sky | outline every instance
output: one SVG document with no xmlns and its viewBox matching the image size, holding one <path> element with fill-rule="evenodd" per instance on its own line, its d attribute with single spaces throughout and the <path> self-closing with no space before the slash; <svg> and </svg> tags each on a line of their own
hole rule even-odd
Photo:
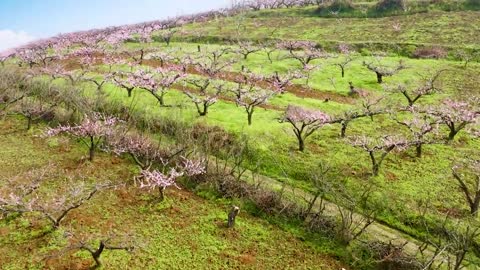
<svg viewBox="0 0 480 270">
<path fill-rule="evenodd" d="M 173 17 L 178 15 L 191 14 L 229 6 L 231 0 L 0 0 L 0 51 L 27 43 L 33 40 L 53 36 L 57 34 L 110 26 L 129 24 Z"/>
</svg>

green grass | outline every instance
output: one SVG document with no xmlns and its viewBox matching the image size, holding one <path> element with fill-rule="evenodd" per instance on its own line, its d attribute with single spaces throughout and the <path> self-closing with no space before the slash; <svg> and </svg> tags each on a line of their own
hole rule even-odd
<svg viewBox="0 0 480 270">
<path fill-rule="evenodd" d="M 239 17 L 221 18 L 207 22 L 190 24 L 183 27 L 184 34 L 175 38 L 179 40 L 198 40 L 204 42 L 219 42 L 226 40 L 246 39 L 251 40 L 279 39 L 298 40 L 308 40 L 316 42 L 324 47 L 332 49 L 340 43 L 350 44 L 358 50 L 370 51 L 375 50 L 385 50 L 407 56 L 411 56 L 414 50 L 419 47 L 440 46 L 447 49 L 453 58 L 456 50 L 463 48 L 469 50 L 479 50 L 479 11 L 462 11 L 454 12 L 436 11 L 395 16 L 374 18 L 326 18 L 314 16 L 312 8 L 304 9 L 290 9 L 272 10 L 247 13 L 246 18 L 242 20 L 240 33 L 236 33 Z M 399 24 L 402 28 L 398 31 L 394 29 L 393 24 Z"/>
<path fill-rule="evenodd" d="M 69 242 L 74 243 L 74 239 L 65 237 L 65 231 L 72 233 L 79 239 L 97 235 L 106 235 L 111 232 L 131 234 L 137 249 L 132 253 L 121 251 L 105 251 L 101 259 L 105 269 L 186 269 L 223 269 L 227 266 L 238 269 L 257 269 L 261 267 L 267 269 L 339 269 L 339 263 L 320 252 L 321 246 L 312 247 L 298 240 L 292 235 L 265 221 L 242 212 L 238 218 L 235 229 L 225 229 L 225 218 L 231 202 L 224 200 L 205 200 L 187 191 L 174 189 L 168 190 L 166 201 L 156 205 L 149 202 L 155 196 L 131 186 L 115 190 L 101 192 L 88 202 L 69 214 L 58 231 L 49 233 L 48 224 L 34 216 L 28 215 L 0 221 L 0 251 L 4 254 L 0 260 L 3 269 L 85 269 L 94 262 L 88 253 L 73 251 L 59 256 L 49 257 L 60 252 Z M 95 182 L 109 180 L 119 184 L 129 181 L 135 174 L 136 169 L 129 161 L 105 154 L 99 154 L 94 162 L 81 161 L 86 153 L 81 145 L 61 137 L 53 141 L 36 136 L 45 128 L 41 125 L 35 127 L 34 131 L 27 133 L 21 130 L 24 124 L 20 119 L 10 117 L 1 121 L 2 131 L 0 138 L 2 160 L 0 164 L 5 169 L 0 172 L 2 178 L 24 173 L 51 164 L 66 177 L 79 174 Z M 60 179 L 48 179 L 46 192 L 54 190 Z"/>
<path fill-rule="evenodd" d="M 346 190 L 354 197 L 361 192 L 365 185 L 372 184 L 375 190 L 374 199 L 384 206 L 378 220 L 388 225 L 420 238 L 425 233 L 419 218 L 422 212 L 418 205 L 425 202 L 431 203 L 434 214 L 427 216 L 431 223 L 439 222 L 441 213 L 452 211 L 460 218 L 468 215 L 464 199 L 451 175 L 451 168 L 454 162 L 466 155 L 478 158 L 480 144 L 462 131 L 454 143 L 425 146 L 423 159 L 414 158 L 414 149 L 388 156 L 378 177 L 370 177 L 370 165 L 367 153 L 352 147 L 339 136 L 339 125 L 330 125 L 321 129 L 308 139 L 306 153 L 296 151 L 297 143 L 289 125 L 277 122 L 284 108 L 290 104 L 321 110 L 333 115 L 356 108 L 361 100 L 348 97 L 348 82 L 352 81 L 356 87 L 364 89 L 373 96 L 387 96 L 384 106 L 390 107 L 396 104 L 406 104 L 402 96 L 387 93 L 376 81 L 375 75 L 362 66 L 363 61 L 376 61 L 371 52 L 379 50 L 389 51 L 381 62 L 392 66 L 402 59 L 409 68 L 385 79 L 387 86 L 401 83 L 413 87 L 420 77 L 433 70 L 446 69 L 440 80 L 442 92 L 422 99 L 421 105 L 437 104 L 443 98 L 463 98 L 479 94 L 480 64 L 474 62 L 465 70 L 459 61 L 413 59 L 397 56 L 402 55 L 410 56 L 418 47 L 441 46 L 449 50 L 449 60 L 458 49 L 479 50 L 480 24 L 478 11 L 444 12 L 442 8 L 432 7 L 426 12 L 374 18 L 363 18 L 356 13 L 344 14 L 343 18 L 320 18 L 313 8 L 272 10 L 248 13 L 239 38 L 256 41 L 266 39 L 298 39 L 314 41 L 327 48 L 332 48 L 339 43 L 348 43 L 358 49 L 355 59 L 347 68 L 345 78 L 340 78 L 340 70 L 334 66 L 338 58 L 313 61 L 320 69 L 312 73 L 308 92 L 318 94 L 316 99 L 304 93 L 278 95 L 269 101 L 272 108 L 257 108 L 254 114 L 253 125 L 248 127 L 244 109 L 229 101 L 221 100 L 210 108 L 208 117 L 198 117 L 194 106 L 184 94 L 177 90 L 170 90 L 165 99 L 170 108 L 161 108 L 149 94 L 137 89 L 129 100 L 125 92 L 109 84 L 104 87 L 109 101 L 121 103 L 148 119 L 167 119 L 220 127 L 240 138 L 245 134 L 254 151 L 246 165 L 250 169 L 258 168 L 259 173 L 307 190 L 313 189 L 309 179 L 320 161 L 331 166 L 328 177 L 333 183 L 345 183 Z M 291 236 L 247 215 L 243 215 L 236 231 L 227 231 L 220 227 L 229 203 L 225 201 L 205 201 L 182 191 L 170 190 L 166 204 L 159 208 L 147 204 L 148 195 L 131 190 L 123 190 L 123 195 L 114 193 L 104 194 L 95 201 L 95 207 L 88 207 L 87 216 L 107 215 L 101 222 L 113 222 L 118 230 L 133 229 L 139 231 L 140 239 L 149 239 L 138 256 L 120 253 L 108 253 L 103 260 L 114 268 L 123 264 L 134 267 L 177 268 L 181 265 L 191 268 L 211 267 L 220 269 L 227 264 L 232 267 L 258 268 L 261 264 L 272 268 L 279 268 L 279 254 L 285 253 L 292 268 L 302 268 L 313 263 L 332 263 L 327 259 L 314 257 L 314 252 L 292 239 L 290 246 L 280 238 Z M 2 164 L 13 169 L 0 172 L 0 176 L 7 176 L 52 162 L 67 163 L 75 168 L 76 161 L 85 155 L 83 149 L 64 141 L 49 141 L 46 148 L 45 142 L 29 133 L 19 136 L 17 132 L 0 139 L 3 157 Z M 199 44 L 204 50 L 217 48 L 224 39 L 237 38 L 236 25 L 238 17 L 217 19 L 209 22 L 186 25 L 177 40 L 190 42 L 173 42 L 169 49 L 163 43 L 153 42 L 145 47 L 167 50 L 181 48 L 177 53 L 180 57 L 194 54 Z M 3 224 L 14 247 L 7 269 L 15 269 L 27 265 L 33 269 L 41 264 L 39 254 L 32 260 L 17 261 L 23 245 L 42 230 L 41 226 L 32 231 L 28 220 L 20 218 L 18 223 Z M 296 61 L 284 58 L 287 52 L 279 51 L 274 54 L 274 62 L 270 64 L 264 52 L 253 53 L 245 60 L 240 59 L 229 71 L 238 72 L 242 65 L 256 73 L 270 75 L 277 71 L 283 73 L 300 67 Z M 388 134 L 407 134 L 406 130 L 398 127 L 388 114 L 352 122 L 347 135 L 368 135 L 373 137 Z M 129 163 L 107 156 L 101 156 L 102 163 L 109 171 L 94 170 L 93 163 L 79 169 L 96 174 L 94 178 L 131 179 L 134 169 Z M 41 250 L 54 250 L 64 244 L 60 236 L 52 235 L 47 244 L 38 240 Z M 65 266 L 70 259 L 76 262 L 89 261 L 85 253 L 75 253 L 55 263 Z M 293 259 L 299 255 L 292 250 L 296 247 L 305 253 L 304 262 Z M 319 240 L 315 245 L 319 249 L 327 250 L 334 247 Z M 318 97 L 322 94 L 334 95 L 339 99 L 327 102 Z M 142 44 L 128 43 L 125 48 L 138 49 Z M 295 224 L 281 224 L 285 229 L 295 231 Z M 69 150 L 63 154 L 54 152 L 66 145 Z M 120 207 L 125 199 L 136 205 Z M 401 31 L 396 32 L 392 26 L 397 23 L 401 25 Z M 17 122 L 2 122 L 5 126 L 21 124 Z M 85 88 L 93 91 L 93 84 L 83 84 Z M 278 253 L 272 252 L 275 245 L 280 247 Z M 297 80 L 295 84 L 304 85 L 304 80 Z M 198 241 L 197 245 L 189 244 L 192 239 Z M 371 7 L 372 3 L 356 4 Z M 109 164 L 112 159 L 118 164 Z"/>
<path fill-rule="evenodd" d="M 457 188 L 454 181 L 450 176 L 450 170 L 453 162 L 463 156 L 478 153 L 480 149 L 478 142 L 470 140 L 463 132 L 452 145 L 426 145 L 424 157 L 419 160 L 414 157 L 414 152 L 411 148 L 405 153 L 389 155 L 381 170 L 381 175 L 373 179 L 369 177 L 370 165 L 367 153 L 352 147 L 344 140 L 339 137 L 339 125 L 333 125 L 322 128 L 307 141 L 307 152 L 301 153 L 296 150 L 297 144 L 289 125 L 279 123 L 277 119 L 281 116 L 283 108 L 290 104 L 321 110 L 333 115 L 355 108 L 355 103 L 329 102 L 312 98 L 303 98 L 289 93 L 272 98 L 269 103 L 278 109 L 259 108 L 254 112 L 253 126 L 248 126 L 244 110 L 231 102 L 221 101 L 211 107 L 207 117 L 198 117 L 193 105 L 185 95 L 173 89 L 166 96 L 166 103 L 175 107 L 161 108 L 147 92 L 139 90 L 134 91 L 134 98 L 128 99 L 125 92 L 111 85 L 107 85 L 104 90 L 108 93 L 111 101 L 120 102 L 148 118 L 155 119 L 169 118 L 221 127 L 234 134 L 246 134 L 255 150 L 253 158 L 247 166 L 252 169 L 259 165 L 260 173 L 311 191 L 310 172 L 315 171 L 318 162 L 326 162 L 333 168 L 329 176 L 333 182 L 345 182 L 349 191 L 354 194 L 370 181 L 376 187 L 378 200 L 384 202 L 384 210 L 379 218 L 387 224 L 405 231 L 413 235 L 420 235 L 422 230 L 419 224 L 413 224 L 420 213 L 417 207 L 419 201 L 428 200 L 440 211 L 455 210 L 466 216 L 466 205 L 460 192 L 451 192 Z M 478 64 L 474 63 L 466 70 L 462 69 L 459 62 L 442 60 L 416 60 L 397 57 L 386 57 L 381 61 L 392 65 L 403 59 L 409 68 L 392 77 L 386 78 L 386 84 L 402 83 L 413 86 L 418 79 L 428 71 L 446 68 L 440 84 L 443 90 L 441 94 L 426 97 L 419 104 L 434 104 L 446 97 L 461 97 L 465 95 L 478 94 Z M 358 56 L 347 70 L 346 77 L 341 79 L 339 69 L 332 64 L 338 59 L 318 60 L 314 63 L 322 68 L 311 75 L 310 86 L 317 92 L 328 92 L 346 96 L 349 81 L 377 96 L 387 95 L 385 105 L 390 107 L 394 104 L 405 104 L 403 97 L 386 93 L 376 81 L 375 75 L 362 66 L 362 61 L 373 61 L 374 58 Z M 388 115 L 375 117 L 374 123 L 367 118 L 352 122 L 346 135 L 368 135 L 373 137 L 385 134 L 407 133 L 407 131 L 395 125 Z M 264 54 L 257 53 L 231 67 L 233 72 L 244 65 L 256 73 L 271 74 L 275 71 L 284 72 L 289 69 L 298 67 L 298 63 L 291 60 L 277 60 L 271 66 Z M 172 48 L 182 48 L 187 54 L 196 50 L 195 44 L 183 43 L 172 43 Z M 164 48 L 162 44 L 153 43 L 148 46 Z M 134 48 L 139 44 L 127 44 Z M 202 45 L 205 49 L 211 45 Z"/>
</svg>

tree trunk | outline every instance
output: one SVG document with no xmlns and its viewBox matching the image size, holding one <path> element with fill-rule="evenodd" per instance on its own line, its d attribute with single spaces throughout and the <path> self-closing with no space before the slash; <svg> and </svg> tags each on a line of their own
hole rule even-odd
<svg viewBox="0 0 480 270">
<path fill-rule="evenodd" d="M 298 136 L 299 149 L 300 152 L 304 152 L 305 148 L 305 144 L 303 138 L 300 137 L 302 136 Z"/>
<path fill-rule="evenodd" d="M 465 257 L 466 253 L 467 252 L 462 250 L 459 254 L 456 255 L 455 260 L 455 264 L 453 269 L 455 270 L 459 270 L 463 268 L 463 267 L 462 263 Z"/>
<path fill-rule="evenodd" d="M 377 164 L 373 164 L 372 169 L 373 176 L 378 176 L 379 174 L 379 165 Z"/>
<path fill-rule="evenodd" d="M 199 111 L 200 116 L 206 116 L 208 113 L 208 105 L 204 103 L 203 106 L 203 111 Z"/>
<path fill-rule="evenodd" d="M 383 75 L 379 73 L 376 73 L 377 77 L 377 83 L 381 84 L 382 82 L 383 84 Z"/>
<path fill-rule="evenodd" d="M 101 264 L 100 260 L 99 260 L 102 253 L 104 251 L 105 245 L 103 242 L 101 240 L 99 248 L 93 253 L 92 254 L 93 260 L 94 258 L 97 267 L 99 267 Z"/>
<path fill-rule="evenodd" d="M 341 77 L 344 78 L 345 72 L 344 67 L 341 66 Z"/>
<path fill-rule="evenodd" d="M 454 139 L 456 136 L 458 132 L 458 131 L 453 128 L 450 128 L 450 131 L 448 136 L 448 140 L 449 142 L 454 140 Z"/>
<path fill-rule="evenodd" d="M 202 116 L 206 116 L 208 113 L 208 106 L 205 102 L 201 107 L 199 103 L 195 102 L 195 105 L 197 109 L 198 114 L 202 117 Z"/>
<path fill-rule="evenodd" d="M 95 145 L 94 138 L 92 137 L 90 137 L 90 141 L 89 154 L 89 161 L 93 161 L 95 153 Z"/>
<path fill-rule="evenodd" d="M 480 203 L 476 202 L 470 205 L 470 211 L 471 215 L 475 217 L 478 216 L 479 204 Z"/>
<path fill-rule="evenodd" d="M 247 110 L 248 124 L 250 127 L 252 124 L 252 118 L 254 110 L 253 108 L 249 110 Z"/>
<path fill-rule="evenodd" d="M 318 192 L 314 194 L 314 198 L 309 202 L 309 205 L 304 217 L 304 220 L 307 219 L 311 212 L 315 204 L 315 203 L 320 195 L 320 193 Z"/>
<path fill-rule="evenodd" d="M 31 128 L 32 122 L 32 117 L 31 116 L 27 116 L 27 130 L 28 132 Z"/>
<path fill-rule="evenodd" d="M 159 187 L 159 201 L 162 202 L 163 202 L 165 197 L 164 194 L 164 189 L 163 187 Z"/>
<path fill-rule="evenodd" d="M 95 148 L 93 147 L 92 146 L 89 150 L 89 161 L 93 161 L 95 153 Z"/>
<path fill-rule="evenodd" d="M 416 147 L 416 156 L 417 158 L 421 158 L 422 156 L 422 144 L 420 143 L 421 144 L 417 144 Z"/>
<path fill-rule="evenodd" d="M 346 121 L 342 121 L 341 126 L 341 138 L 345 138 L 346 134 L 347 127 L 348 125 Z"/>
<path fill-rule="evenodd" d="M 239 214 L 240 208 L 236 206 L 233 206 L 231 210 L 228 215 L 228 220 L 227 224 L 228 228 L 231 228 L 235 226 L 236 215 L 237 216 Z"/>
<path fill-rule="evenodd" d="M 376 160 L 373 152 L 369 152 L 370 158 L 371 158 L 372 166 L 372 172 L 373 176 L 378 176 L 379 171 L 379 167 L 380 165 Z"/>
<path fill-rule="evenodd" d="M 133 96 L 132 95 L 133 88 L 129 88 L 127 89 L 128 97 L 129 97 Z"/>
<path fill-rule="evenodd" d="M 199 45 L 197 45 L 197 50 L 200 54 L 201 50 L 201 46 Z"/>
</svg>

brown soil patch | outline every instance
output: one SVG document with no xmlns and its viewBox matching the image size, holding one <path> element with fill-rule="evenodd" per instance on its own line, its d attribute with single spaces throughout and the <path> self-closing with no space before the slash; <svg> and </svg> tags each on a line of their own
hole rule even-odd
<svg viewBox="0 0 480 270">
<path fill-rule="evenodd" d="M 249 265 L 254 264 L 256 263 L 256 259 L 255 255 L 249 254 L 250 253 L 246 253 L 241 255 L 237 258 L 243 265 Z"/>
<path fill-rule="evenodd" d="M 335 93 L 324 91 L 315 90 L 311 88 L 295 84 L 286 87 L 286 91 L 300 98 L 310 98 L 325 101 L 332 101 L 340 103 L 352 104 L 356 102 L 354 98 Z M 220 73 L 213 78 L 233 82 L 243 75 L 237 72 L 230 72 L 226 71 Z M 70 57 L 59 61 L 68 70 L 80 69 L 80 65 L 75 57 Z M 152 59 L 145 59 L 142 64 L 152 67 L 157 68 L 162 66 L 161 61 Z M 186 69 L 187 74 L 206 76 L 206 74 L 198 71 L 193 65 L 189 65 Z M 267 89 L 270 88 L 270 83 L 266 81 L 257 81 L 256 86 Z M 170 67 L 174 65 L 173 63 L 165 62 L 162 67 Z M 118 54 L 123 58 L 128 59 L 128 56 Z M 102 61 L 98 61 L 94 64 L 102 64 Z M 100 53 L 97 57 L 103 57 Z"/>
</svg>

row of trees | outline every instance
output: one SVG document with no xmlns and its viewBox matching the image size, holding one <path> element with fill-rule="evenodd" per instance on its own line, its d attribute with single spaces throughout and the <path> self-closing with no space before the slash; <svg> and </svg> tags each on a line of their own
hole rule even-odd
<svg viewBox="0 0 480 270">
<path fill-rule="evenodd" d="M 136 180 L 139 188 L 158 191 L 158 200 L 162 199 L 166 188 L 176 186 L 176 180 L 183 175 L 193 175 L 205 173 L 205 168 L 202 162 L 181 158 L 182 150 L 169 151 L 159 148 L 147 136 L 130 132 L 125 133 L 124 122 L 112 117 L 96 113 L 91 115 L 86 115 L 83 120 L 76 124 L 62 126 L 46 131 L 46 136 L 55 136 L 61 133 L 69 134 L 86 142 L 86 149 L 103 150 L 113 152 L 119 155 L 128 155 L 139 165 L 140 171 Z M 2 189 L 2 210 L 9 215 L 17 213 L 31 213 L 44 215 L 41 211 L 46 210 L 50 218 L 45 215 L 45 220 L 49 220 L 54 228 L 61 225 L 71 210 L 84 207 L 85 203 L 102 191 L 115 187 L 109 183 L 94 185 L 83 185 L 74 179 L 64 186 L 71 188 L 74 196 L 67 192 L 57 192 L 67 198 L 58 201 L 66 204 L 56 207 L 57 203 L 50 203 L 50 198 L 45 198 L 46 206 L 40 207 L 43 203 L 43 195 L 35 192 L 35 198 L 42 198 L 31 202 L 28 196 L 24 197 L 24 193 L 17 190 L 18 185 L 16 180 L 12 182 L 8 189 Z M 341 214 L 334 228 L 335 234 L 348 244 L 359 238 L 374 220 L 378 209 L 367 207 L 361 212 L 366 216 L 360 220 L 356 213 L 364 202 L 352 198 L 345 193 L 338 203 L 347 206 L 338 208 Z M 448 227 L 447 233 L 452 240 L 440 243 L 435 242 L 429 243 L 430 247 L 434 245 L 438 246 L 438 252 L 433 255 L 423 249 L 424 256 L 428 259 L 425 263 L 426 266 L 431 259 L 448 257 L 445 253 L 451 251 L 458 263 L 448 263 L 448 264 L 461 266 L 466 253 L 472 250 L 476 230 L 472 229 L 466 232 Z M 97 264 L 100 264 L 100 256 L 104 250 L 126 249 L 131 250 L 132 244 L 100 235 L 96 240 L 100 239 L 95 246 L 84 240 L 74 242 L 68 249 L 83 249 L 88 251 Z M 317 213 L 315 201 L 313 197 L 309 208 L 302 210 L 306 223 L 311 230 L 318 228 L 329 229 L 331 220 L 321 212 Z M 476 179 L 470 168 L 460 164 L 453 169 L 460 179 L 464 181 L 471 198 L 475 202 L 475 191 L 470 184 Z M 330 188 L 325 174 L 320 171 L 318 200 L 325 200 Z M 290 213 L 292 203 L 277 202 L 278 198 L 272 196 L 279 213 Z M 311 120 L 320 119 L 324 121 L 329 121 L 330 117 L 324 114 L 312 113 L 316 116 Z M 265 204 L 271 204 L 265 194 L 259 193 L 257 199 Z M 299 108 L 289 107 L 290 111 L 300 117 L 303 113 Z M 371 193 L 366 191 L 363 197 L 368 198 Z M 35 180 L 27 180 L 35 187 Z M 20 188 L 28 193 L 29 187 Z M 402 259 L 395 255 L 392 259 L 398 260 Z M 459 245 L 465 241 L 464 247 Z M 52 196 L 51 201 L 57 202 Z M 14 187 L 15 192 L 9 190 Z M 370 205 L 369 198 L 366 205 Z M 77 208 L 70 208 L 80 204 Z M 269 209 L 266 205 L 265 212 Z M 87 143 L 94 141 L 92 145 Z"/>
<path fill-rule="evenodd" d="M 200 116 L 208 115 L 208 109 L 221 97 L 226 98 L 227 94 L 231 94 L 237 105 L 244 108 L 247 115 L 248 124 L 252 125 L 252 117 L 256 107 L 264 105 L 272 96 L 283 93 L 294 79 L 309 78 L 313 60 L 330 56 L 310 42 L 302 41 L 286 41 L 278 44 L 277 48 L 288 51 L 287 57 L 298 61 L 302 72 L 294 71 L 285 75 L 259 76 L 251 73 L 244 69 L 239 74 L 229 78 L 225 70 L 235 62 L 229 53 L 235 52 L 247 58 L 249 54 L 259 50 L 254 45 L 240 41 L 238 49 L 234 50 L 228 47 L 213 50 L 201 49 L 198 57 L 188 57 L 182 61 L 173 53 L 163 52 L 153 53 L 152 58 L 160 61 L 160 68 L 152 69 L 132 69 L 143 62 L 145 55 L 144 49 L 125 55 L 132 61 L 125 61 L 125 57 L 108 53 L 105 46 L 97 40 L 90 43 L 91 47 L 82 47 L 66 54 L 49 53 L 45 50 L 23 50 L 18 53 L 19 63 L 24 63 L 31 67 L 38 65 L 42 66 L 40 72 L 50 75 L 54 79 L 61 77 L 67 78 L 73 85 L 83 80 L 94 83 L 99 91 L 106 82 L 110 81 L 127 90 L 129 97 L 134 89 L 142 89 L 147 91 L 159 102 L 160 106 L 166 106 L 164 96 L 169 89 L 183 81 L 182 91 L 188 96 L 195 105 Z M 391 114 L 397 123 L 407 128 L 412 135 L 408 140 L 390 136 L 380 139 L 371 139 L 359 137 L 350 140 L 351 144 L 368 152 L 371 158 L 373 175 L 377 175 L 382 162 L 391 151 L 405 149 L 409 146 L 415 146 L 418 158 L 422 153 L 422 145 L 432 143 L 437 143 L 441 140 L 428 135 L 438 133 L 440 123 L 449 129 L 448 140 L 453 140 L 460 131 L 476 121 L 478 114 L 473 104 L 469 103 L 446 100 L 442 106 L 434 106 L 427 108 L 413 108 L 422 97 L 439 92 L 435 84 L 442 71 L 438 71 L 432 77 L 426 78 L 416 89 L 409 89 L 403 85 L 385 88 L 388 91 L 402 94 L 407 102 L 407 106 L 394 109 L 377 108 L 380 99 L 365 98 L 361 109 L 346 112 L 340 116 L 319 118 L 315 116 L 322 112 L 311 112 L 301 108 L 289 107 L 281 121 L 292 124 L 302 152 L 305 148 L 305 139 L 325 124 L 341 123 L 341 136 L 345 137 L 348 124 L 355 120 L 380 114 Z M 108 43 L 114 48 L 128 39 L 135 38 L 140 42 L 149 42 L 151 34 L 155 28 L 150 26 L 134 32 L 118 31 L 108 35 Z M 401 61 L 397 67 L 388 67 L 377 61 L 377 65 L 364 62 L 365 66 L 376 74 L 378 83 L 382 83 L 385 76 L 391 76 L 406 67 Z M 48 64 L 54 59 L 73 59 L 78 61 L 80 69 L 68 71 L 62 66 Z M 103 75 L 93 74 L 92 66 L 100 61 L 109 64 L 109 74 Z M 345 66 L 351 61 L 350 52 L 347 46 L 340 46 L 339 50 L 347 55 L 344 62 L 339 63 L 343 77 L 345 70 Z M 113 65 L 129 63 L 132 67 L 130 72 L 112 71 Z M 201 76 L 187 76 L 187 70 L 191 68 Z M 269 83 L 270 91 L 260 87 L 265 81 Z M 411 116 L 404 119 L 398 112 L 403 114 L 411 112 Z M 352 93 L 357 92 L 351 83 Z M 69 47 L 63 47 L 64 52 Z M 66 42 L 71 45 L 75 42 Z M 378 151 L 380 156 L 376 157 Z"/>
</svg>

